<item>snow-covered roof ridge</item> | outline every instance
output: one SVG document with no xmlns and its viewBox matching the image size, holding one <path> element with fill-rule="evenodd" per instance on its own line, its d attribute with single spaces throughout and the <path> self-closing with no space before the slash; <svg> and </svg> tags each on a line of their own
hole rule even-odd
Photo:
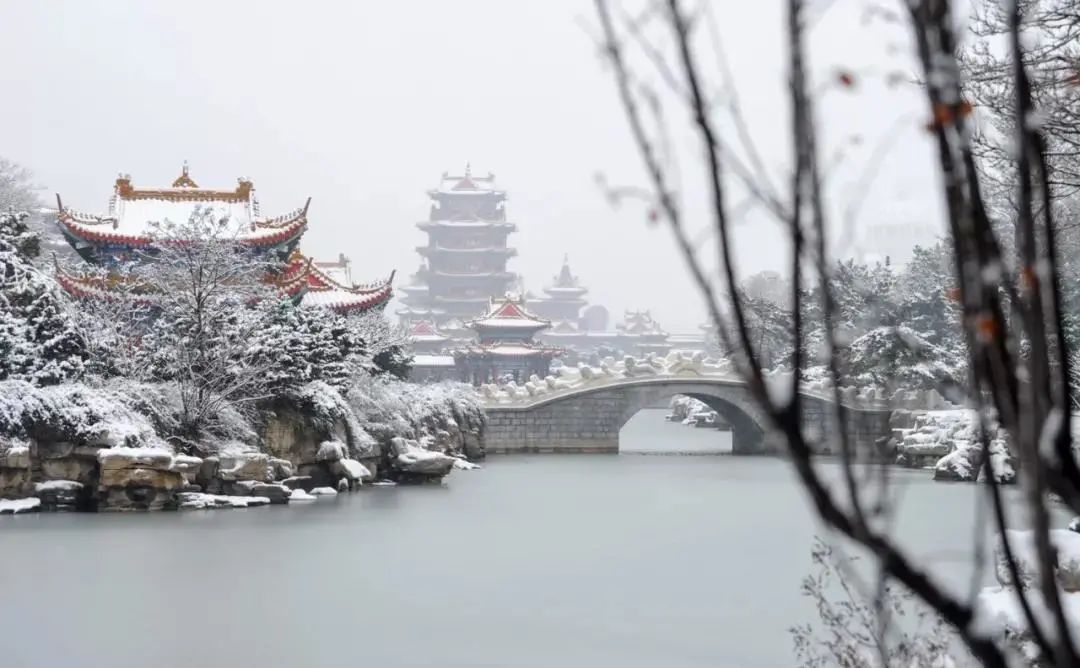
<svg viewBox="0 0 1080 668">
<path fill-rule="evenodd" d="M 438 188 L 429 191 L 429 195 L 433 196 L 450 194 L 455 195 L 505 195 L 505 191 L 498 189 L 495 184 L 495 175 L 489 172 L 486 176 L 479 176 L 472 174 L 471 163 L 467 163 L 463 175 L 452 175 L 447 172 L 443 172 Z"/>
<path fill-rule="evenodd" d="M 182 223 L 188 221 L 197 210 L 212 211 L 216 218 L 227 220 L 236 226 L 238 239 L 260 245 L 273 245 L 300 235 L 306 228 L 310 196 L 302 206 L 277 216 L 261 217 L 252 180 L 245 178 L 238 179 L 238 185 L 233 190 L 201 188 L 192 180 L 185 165 L 183 172 L 168 188 L 137 188 L 132 185 L 130 174 L 122 174 L 117 178 L 106 215 L 94 215 L 68 207 L 57 193 L 57 221 L 69 236 L 91 241 L 132 245 L 147 245 L 153 242 L 154 225 L 167 222 Z"/>
<path fill-rule="evenodd" d="M 524 298 L 508 293 L 502 299 L 490 298 L 488 312 L 484 315 L 467 323 L 466 326 L 473 329 L 500 328 L 505 327 L 509 328 L 544 329 L 551 326 L 551 322 L 532 313 L 526 309 Z"/>
</svg>

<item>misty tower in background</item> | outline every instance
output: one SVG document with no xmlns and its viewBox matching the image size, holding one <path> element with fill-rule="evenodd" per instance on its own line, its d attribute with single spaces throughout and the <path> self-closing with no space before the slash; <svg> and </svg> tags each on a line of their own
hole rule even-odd
<svg viewBox="0 0 1080 668">
<path fill-rule="evenodd" d="M 516 231 L 516 225 L 506 220 L 506 191 L 496 188 L 494 175 L 474 176 L 467 164 L 462 177 L 443 173 L 439 188 L 427 191 L 431 201 L 429 219 L 416 225 L 428 235 L 427 245 L 416 247 L 423 260 L 411 284 L 402 288 L 404 306 L 398 312 L 403 324 L 410 325 L 419 321 L 429 321 L 454 338 L 471 338 L 473 333 L 465 329 L 464 322 L 485 314 L 492 298 L 502 298 L 518 284 L 518 276 L 507 269 L 507 262 L 517 251 L 507 244 L 509 234 Z"/>
</svg>

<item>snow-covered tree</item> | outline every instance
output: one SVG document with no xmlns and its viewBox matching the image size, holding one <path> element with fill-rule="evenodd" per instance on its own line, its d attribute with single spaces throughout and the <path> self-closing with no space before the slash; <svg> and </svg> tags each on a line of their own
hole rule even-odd
<svg viewBox="0 0 1080 668">
<path fill-rule="evenodd" d="M 64 309 L 55 284 L 31 263 L 39 253 L 39 239 L 29 228 L 26 214 L 0 213 L 0 379 L 18 379 L 41 385 L 56 384 L 82 375 L 87 354 L 84 340 Z"/>
<path fill-rule="evenodd" d="M 266 373 L 272 365 L 253 344 L 273 322 L 275 304 L 283 298 L 265 278 L 277 266 L 273 259 L 261 256 L 239 240 L 237 225 L 210 209 L 197 209 L 189 221 L 178 223 L 167 221 L 155 224 L 154 248 L 142 253 L 130 271 L 129 281 L 152 301 L 153 318 L 131 317 L 125 333 L 143 379 L 176 382 L 181 398 L 180 432 L 191 447 L 198 447 L 200 437 L 214 430 L 219 417 L 230 409 L 243 408 L 267 396 L 272 378 Z"/>
</svg>

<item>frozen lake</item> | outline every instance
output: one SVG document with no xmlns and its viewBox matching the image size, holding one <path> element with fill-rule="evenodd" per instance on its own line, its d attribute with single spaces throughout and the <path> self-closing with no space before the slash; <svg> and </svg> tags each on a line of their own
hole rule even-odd
<svg viewBox="0 0 1080 668">
<path fill-rule="evenodd" d="M 495 456 L 479 472 L 456 471 L 442 487 L 384 488 L 293 507 L 134 515 L 32 515 L 0 518 L 0 654 L 4 668 L 71 665 L 89 668 L 121 666 L 472 666 L 768 667 L 794 664 L 787 627 L 811 619 L 812 607 L 799 593 L 800 579 L 810 571 L 809 550 L 817 527 L 786 462 L 769 458 L 650 456 L 644 455 Z M 895 480 L 906 488 L 897 528 L 907 547 L 933 560 L 940 574 L 966 587 L 976 486 L 930 482 L 927 472 L 897 471 Z M 687 450 L 720 437 L 717 432 L 661 422 L 663 411 L 651 411 L 623 431 L 625 448 Z"/>
</svg>

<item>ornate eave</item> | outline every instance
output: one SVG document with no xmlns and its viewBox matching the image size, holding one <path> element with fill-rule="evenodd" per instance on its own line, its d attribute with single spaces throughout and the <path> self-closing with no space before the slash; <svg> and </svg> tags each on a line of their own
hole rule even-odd
<svg viewBox="0 0 1080 668">
<path fill-rule="evenodd" d="M 396 272 L 392 271 L 387 280 L 361 285 L 345 285 L 331 276 L 314 262 L 308 258 L 307 286 L 303 301 L 304 305 L 328 308 L 340 313 L 352 313 L 361 312 L 375 308 L 383 308 L 393 296 L 392 282 Z M 303 257 L 298 252 L 293 255 Z"/>
</svg>

